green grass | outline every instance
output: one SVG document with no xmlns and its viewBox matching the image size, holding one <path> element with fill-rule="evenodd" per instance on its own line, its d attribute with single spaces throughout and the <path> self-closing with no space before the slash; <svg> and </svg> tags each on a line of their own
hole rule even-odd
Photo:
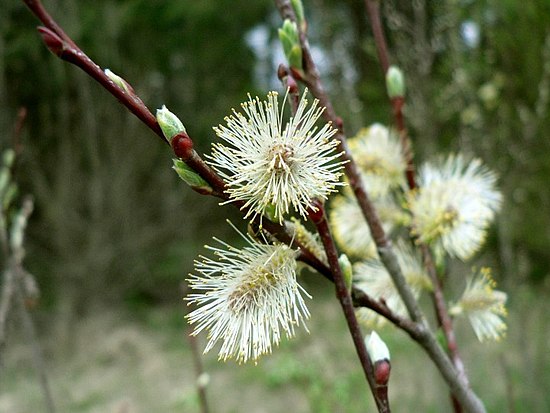
<svg viewBox="0 0 550 413">
<path fill-rule="evenodd" d="M 59 412 L 81 413 L 86 412 L 200 412 L 194 388 L 194 372 L 183 318 L 184 306 L 179 302 L 173 306 L 134 308 L 123 312 L 106 309 L 81 320 L 73 326 L 71 343 L 59 342 L 53 334 L 57 329 L 52 327 L 50 336 L 42 337 L 47 356 L 48 373 Z M 211 379 L 207 393 L 214 412 L 285 412 L 348 413 L 375 411 L 342 316 L 331 291 L 317 292 L 311 287 L 315 294 L 310 306 L 313 315 L 308 325 L 310 334 L 301 328 L 295 339 L 283 342 L 272 354 L 264 357 L 256 364 L 239 365 L 234 362 L 218 362 L 215 352 L 205 355 L 204 362 Z M 544 297 L 537 297 L 530 289 L 517 289 L 510 311 L 508 337 L 500 343 L 477 343 L 468 325 L 461 323 L 457 325 L 461 348 L 474 388 L 485 402 L 489 412 L 511 411 L 512 405 L 516 412 L 550 412 L 550 368 L 547 347 L 550 337 L 548 314 L 550 305 Z M 410 342 L 401 332 L 389 328 L 379 332 L 390 347 L 392 358 L 392 375 L 390 383 L 390 399 L 394 411 L 450 412 L 447 390 L 433 366 L 416 344 Z M 5 372 L 0 379 L 0 412 L 23 413 L 42 411 L 42 398 L 36 374 L 32 366 L 29 348 L 19 336 L 10 342 L 5 360 Z M 199 343 L 204 346 L 204 337 L 200 337 Z"/>
</svg>

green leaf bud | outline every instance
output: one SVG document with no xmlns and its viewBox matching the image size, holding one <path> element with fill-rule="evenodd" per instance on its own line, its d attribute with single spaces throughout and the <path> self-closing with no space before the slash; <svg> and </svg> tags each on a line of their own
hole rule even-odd
<svg viewBox="0 0 550 413">
<path fill-rule="evenodd" d="M 213 190 L 211 186 L 191 168 L 180 159 L 173 159 L 173 168 L 181 179 L 193 189 L 200 193 L 205 194 L 209 194 L 213 192 Z"/>
<path fill-rule="evenodd" d="M 186 133 L 186 130 L 183 124 L 177 116 L 173 113 L 168 110 L 164 104 L 161 109 L 157 109 L 156 116 L 157 121 L 165 137 L 169 140 L 178 133 L 182 132 Z"/>
<path fill-rule="evenodd" d="M 341 254 L 338 260 L 342 271 L 347 290 L 351 291 L 353 279 L 353 271 L 352 266 L 346 254 Z"/>
<path fill-rule="evenodd" d="M 405 93 L 405 82 L 403 72 L 396 66 L 390 66 L 386 74 L 386 83 L 387 91 L 388 95 L 391 99 L 400 97 L 404 97 Z"/>
<path fill-rule="evenodd" d="M 305 31 L 306 25 L 306 23 L 304 13 L 304 9 L 303 5 L 302 0 L 291 0 L 291 3 L 295 13 L 297 21 L 302 31 Z"/>
<path fill-rule="evenodd" d="M 134 93 L 133 89 L 124 79 L 113 72 L 109 69 L 107 67 L 104 71 L 105 75 L 114 83 L 122 89 L 127 93 L 133 95 Z"/>
<path fill-rule="evenodd" d="M 286 57 L 290 67 L 302 71 L 302 52 L 297 24 L 289 19 L 285 19 L 282 27 L 278 31 L 279 37 Z"/>
</svg>

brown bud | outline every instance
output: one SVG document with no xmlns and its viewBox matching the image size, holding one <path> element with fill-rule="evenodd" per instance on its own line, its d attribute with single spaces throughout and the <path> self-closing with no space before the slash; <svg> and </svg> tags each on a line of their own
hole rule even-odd
<svg viewBox="0 0 550 413">
<path fill-rule="evenodd" d="M 191 139 L 186 133 L 180 132 L 172 137 L 171 141 L 171 145 L 174 152 L 177 157 L 183 160 L 186 160 L 190 158 L 193 150 L 193 143 Z"/>
<path fill-rule="evenodd" d="M 375 381 L 377 385 L 386 385 L 389 380 L 391 369 L 391 365 L 389 360 L 385 359 L 383 360 L 379 360 L 374 363 L 374 375 Z"/>
<path fill-rule="evenodd" d="M 65 49 L 64 41 L 53 31 L 45 27 L 41 26 L 38 27 L 38 31 L 49 50 L 56 55 L 60 57 L 63 53 Z"/>
<path fill-rule="evenodd" d="M 279 64 L 277 71 L 277 75 L 279 79 L 279 80 L 283 80 L 284 78 L 288 76 L 288 71 L 285 65 L 281 63 L 282 64 Z"/>
</svg>

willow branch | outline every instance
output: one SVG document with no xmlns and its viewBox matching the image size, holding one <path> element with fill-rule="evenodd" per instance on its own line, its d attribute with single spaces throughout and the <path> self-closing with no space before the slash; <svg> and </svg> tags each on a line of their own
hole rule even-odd
<svg viewBox="0 0 550 413">
<path fill-rule="evenodd" d="M 301 79 L 319 101 L 321 106 L 325 107 L 323 114 L 324 118 L 339 128 L 335 138 L 338 142 L 338 150 L 342 152 L 341 160 L 345 162 L 345 172 L 363 214 L 367 222 L 383 263 L 387 268 L 398 291 L 401 296 L 411 318 L 417 322 L 421 322 L 424 318 L 410 288 L 406 282 L 398 263 L 397 258 L 391 247 L 391 244 L 385 233 L 380 219 L 366 191 L 358 168 L 350 152 L 343 130 L 343 121 L 337 115 L 325 90 L 318 71 L 312 56 L 307 36 L 304 32 L 300 30 L 300 41 L 302 46 L 303 64 L 303 70 L 305 74 Z M 289 0 L 274 0 L 283 18 L 287 18 L 295 21 L 296 17 Z"/>
<path fill-rule="evenodd" d="M 131 88 L 126 91 L 114 83 L 97 64 L 92 61 L 60 27 L 44 8 L 40 0 L 23 0 L 26 5 L 45 27 L 39 27 L 38 30 L 41 35 L 44 42 L 50 51 L 60 58 L 79 67 L 91 77 L 99 83 L 119 101 L 125 106 L 157 135 L 166 143 L 168 143 L 161 130 L 157 122 L 155 117 Z"/>
<path fill-rule="evenodd" d="M 322 241 L 332 273 L 334 277 L 334 283 L 337 297 L 341 305 L 359 359 L 375 401 L 379 412 L 386 413 L 390 412 L 389 406 L 379 396 L 376 390 L 376 383 L 374 377 L 373 365 L 367 352 L 363 336 L 360 329 L 355 313 L 350 293 L 347 288 L 342 271 L 339 264 L 338 255 L 325 214 L 324 207 L 320 202 L 315 206 L 319 209 L 309 215 L 315 225 Z"/>
<path fill-rule="evenodd" d="M 424 264 L 433 285 L 432 297 L 437 318 L 445 336 L 447 347 L 461 380 L 468 386 L 469 384 L 464 365 L 459 353 L 451 317 L 448 313 L 441 282 L 438 276 L 432 255 L 427 245 L 420 243 L 420 248 Z M 390 99 L 393 111 L 394 119 L 400 138 L 403 153 L 407 162 L 406 175 L 409 188 L 413 191 L 417 186 L 410 139 L 407 131 L 403 114 L 404 99 L 401 95 Z M 382 71 L 385 75 L 389 69 L 390 60 L 385 36 L 382 25 L 379 0 L 365 0 L 366 5 Z M 461 410 L 455 407 L 455 412 Z"/>
<path fill-rule="evenodd" d="M 475 412 L 485 412 L 483 405 L 479 399 L 464 382 L 428 327 L 426 319 L 404 277 L 392 248 L 391 243 L 387 237 L 374 207 L 367 194 L 357 167 L 348 149 L 343 131 L 343 122 L 336 114 L 329 98 L 323 87 L 318 70 L 312 57 L 307 37 L 304 32 L 300 30 L 300 39 L 303 57 L 303 69 L 305 74 L 301 79 L 325 108 L 324 117 L 338 128 L 338 132 L 335 136 L 339 143 L 339 150 L 343 152 L 342 159 L 346 161 L 345 170 L 347 177 L 376 244 L 380 258 L 390 275 L 405 305 L 410 316 L 416 325 L 418 335 L 413 337 L 427 352 L 434 362 L 447 382 L 452 392 L 468 411 Z M 282 17 L 296 21 L 295 13 L 289 0 L 275 0 L 276 5 Z"/>
</svg>

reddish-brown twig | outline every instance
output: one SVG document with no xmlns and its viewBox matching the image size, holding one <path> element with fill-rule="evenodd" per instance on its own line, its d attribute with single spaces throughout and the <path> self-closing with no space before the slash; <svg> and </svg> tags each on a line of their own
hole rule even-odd
<svg viewBox="0 0 550 413">
<path fill-rule="evenodd" d="M 376 389 L 373 366 L 366 349 L 364 339 L 357 320 L 350 293 L 347 288 L 342 271 L 339 264 L 337 251 L 327 222 L 323 205 L 319 202 L 316 203 L 317 210 L 310 213 L 310 218 L 315 225 L 319 234 L 325 250 L 331 271 L 334 277 L 334 283 L 337 297 L 342 307 L 356 351 L 379 412 L 384 413 L 390 413 L 389 405 L 386 400 L 381 399 Z"/>
<path fill-rule="evenodd" d="M 459 354 L 451 318 L 448 313 L 441 282 L 438 276 L 432 255 L 427 245 L 420 243 L 420 248 L 426 270 L 427 270 L 433 286 L 432 296 L 438 321 L 445 336 L 448 351 L 460 377 L 467 387 L 469 384 L 463 362 Z M 399 134 L 403 153 L 407 162 L 406 175 L 409 188 L 413 191 L 417 186 L 411 145 L 403 114 L 403 108 L 405 101 L 403 96 L 389 98 L 392 106 L 395 124 Z M 382 25 L 379 0 L 365 0 L 368 13 L 382 71 L 386 74 L 390 65 L 390 60 L 385 36 Z M 459 403 L 453 399 L 453 405 L 457 413 L 461 411 Z"/>
<path fill-rule="evenodd" d="M 99 83 L 133 113 L 137 117 L 152 130 L 165 142 L 168 143 L 161 130 L 157 122 L 155 117 L 136 94 L 130 89 L 128 92 L 114 83 L 104 72 L 99 66 L 92 61 L 60 27 L 44 8 L 40 0 L 23 0 L 27 6 L 42 23 L 46 27 L 39 27 L 39 31 L 46 45 L 50 51 L 62 59 L 74 64 L 82 69 L 91 77 Z"/>
</svg>

